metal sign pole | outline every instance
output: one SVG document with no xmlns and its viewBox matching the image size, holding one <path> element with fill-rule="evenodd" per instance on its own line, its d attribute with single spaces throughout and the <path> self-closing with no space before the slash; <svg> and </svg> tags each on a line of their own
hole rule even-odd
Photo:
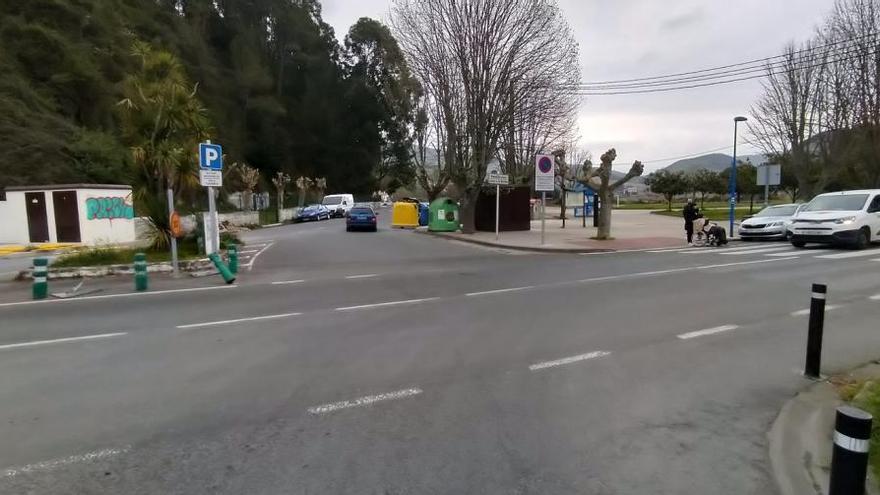
<svg viewBox="0 0 880 495">
<path fill-rule="evenodd" d="M 765 177 L 764 200 L 764 205 L 766 208 L 769 204 L 769 190 L 770 170 L 770 166 L 764 165 Z"/>
<path fill-rule="evenodd" d="M 495 227 L 495 236 L 496 242 L 499 238 L 499 228 L 500 196 L 500 184 L 496 184 L 496 196 Z"/>
<path fill-rule="evenodd" d="M 545 244 L 545 214 L 546 192 L 542 190 L 541 214 L 541 245 Z"/>
<path fill-rule="evenodd" d="M 172 228 L 171 237 L 171 257 L 173 272 L 173 276 L 178 276 L 179 272 L 178 261 L 178 252 L 177 239 Z M 172 216 L 174 212 L 173 190 L 169 187 L 167 190 L 167 199 L 169 215 L 169 223 L 171 223 Z"/>
</svg>

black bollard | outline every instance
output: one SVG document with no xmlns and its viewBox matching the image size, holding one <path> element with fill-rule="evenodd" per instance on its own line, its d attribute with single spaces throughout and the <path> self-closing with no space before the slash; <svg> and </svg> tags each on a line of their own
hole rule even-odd
<svg viewBox="0 0 880 495">
<path fill-rule="evenodd" d="M 819 378 L 820 373 L 822 342 L 823 338 L 825 305 L 827 290 L 827 286 L 823 284 L 813 284 L 812 289 L 810 310 L 807 348 L 805 370 L 805 376 L 813 378 Z"/>
<path fill-rule="evenodd" d="M 829 490 L 829 495 L 864 495 L 865 489 L 872 422 L 872 415 L 862 410 L 847 406 L 837 408 L 833 446 Z"/>
</svg>

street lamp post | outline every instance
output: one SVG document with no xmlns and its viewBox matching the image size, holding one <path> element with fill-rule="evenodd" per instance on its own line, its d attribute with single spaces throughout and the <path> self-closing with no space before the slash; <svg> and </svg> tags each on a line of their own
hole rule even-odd
<svg viewBox="0 0 880 495">
<path fill-rule="evenodd" d="M 738 123 L 747 121 L 747 118 L 742 116 L 738 116 L 734 118 L 734 133 L 733 156 L 729 178 L 730 209 L 729 212 L 729 230 L 731 238 L 734 234 L 735 208 L 736 206 L 736 188 L 737 174 L 736 157 L 737 135 L 737 127 Z"/>
</svg>

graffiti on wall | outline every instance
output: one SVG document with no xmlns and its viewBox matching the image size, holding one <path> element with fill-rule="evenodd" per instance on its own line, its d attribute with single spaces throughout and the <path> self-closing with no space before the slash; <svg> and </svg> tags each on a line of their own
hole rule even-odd
<svg viewBox="0 0 880 495">
<path fill-rule="evenodd" d="M 87 220 L 115 219 L 133 219 L 134 215 L 133 205 L 130 203 L 130 197 L 109 197 L 87 198 L 86 200 Z"/>
</svg>

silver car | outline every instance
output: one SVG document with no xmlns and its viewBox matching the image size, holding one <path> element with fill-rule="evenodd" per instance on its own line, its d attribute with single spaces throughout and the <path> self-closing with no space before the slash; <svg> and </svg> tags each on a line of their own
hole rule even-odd
<svg viewBox="0 0 880 495">
<path fill-rule="evenodd" d="M 753 216 L 742 222 L 739 228 L 739 235 L 742 240 L 786 240 L 790 235 L 789 227 L 792 222 L 792 218 L 799 210 L 804 205 L 800 204 L 784 204 L 782 205 L 775 205 L 766 207 Z"/>
</svg>

